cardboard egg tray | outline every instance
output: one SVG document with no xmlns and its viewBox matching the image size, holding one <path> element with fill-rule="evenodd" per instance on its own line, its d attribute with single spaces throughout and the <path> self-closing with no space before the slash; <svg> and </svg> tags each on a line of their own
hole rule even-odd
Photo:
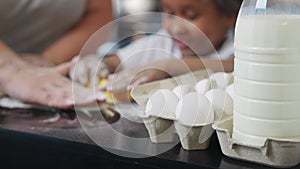
<svg viewBox="0 0 300 169">
<path fill-rule="evenodd" d="M 287 140 L 273 139 L 267 139 L 263 145 L 248 145 L 241 142 L 232 138 L 233 124 L 233 119 L 234 118 L 230 117 L 219 122 L 214 124 L 213 127 L 216 130 L 223 154 L 229 157 L 233 158 L 252 162 L 269 166 L 279 168 L 287 168 L 295 166 L 300 164 L 300 140 L 291 140 L 285 139 Z"/>
<path fill-rule="evenodd" d="M 150 136 L 151 141 L 155 143 L 159 143 L 174 142 L 174 133 L 178 134 L 180 138 L 182 147 L 187 150 L 200 150 L 207 149 L 209 145 L 211 136 L 213 132 L 212 124 L 206 124 L 195 126 L 189 126 L 181 124 L 174 119 L 174 117 L 155 117 L 151 116 L 149 117 L 145 116 L 144 112 L 138 115 L 142 118 Z M 206 71 L 202 70 L 191 73 L 186 74 L 172 78 L 159 81 L 153 82 L 138 86 L 131 91 L 131 95 L 136 102 L 145 110 L 146 104 L 151 93 L 157 90 L 162 89 L 172 89 L 179 85 L 187 84 L 192 85 L 196 84 L 199 81 L 208 77 L 211 71 Z"/>
<path fill-rule="evenodd" d="M 233 122 L 231 117 L 214 124 L 213 127 L 217 132 L 222 151 L 226 156 L 237 159 L 244 160 L 273 167 L 282 168 L 286 168 L 294 166 L 300 164 L 300 141 L 291 140 L 267 139 L 266 140 L 264 145 L 248 145 L 241 142 L 232 138 Z"/>
<path fill-rule="evenodd" d="M 260 146 L 256 145 L 248 145 L 233 139 L 232 136 L 233 125 L 232 116 L 224 116 L 224 118 L 214 124 L 212 132 L 209 130 L 210 125 L 200 126 L 185 126 L 180 124 L 171 118 L 147 117 L 142 114 L 140 116 L 144 121 L 146 128 L 147 128 L 152 142 L 157 143 L 172 142 L 175 133 L 182 135 L 180 140 L 183 148 L 187 150 L 202 150 L 208 148 L 210 141 L 210 137 L 213 131 L 216 130 L 223 154 L 227 156 L 235 159 L 248 161 L 277 168 L 287 168 L 300 164 L 300 140 L 286 140 L 266 139 L 265 144 Z M 151 93 L 159 89 L 174 89 L 177 85 L 188 84 L 193 85 L 196 83 L 194 79 L 198 81 L 207 78 L 211 72 L 203 71 L 195 71 L 197 72 L 190 73 L 172 78 L 154 82 L 138 86 L 131 91 L 131 95 L 136 102 L 144 109 L 145 109 L 147 101 Z M 206 130 L 204 135 L 199 137 L 199 133 L 202 130 Z M 154 128 L 161 124 L 166 124 L 161 128 Z"/>
</svg>

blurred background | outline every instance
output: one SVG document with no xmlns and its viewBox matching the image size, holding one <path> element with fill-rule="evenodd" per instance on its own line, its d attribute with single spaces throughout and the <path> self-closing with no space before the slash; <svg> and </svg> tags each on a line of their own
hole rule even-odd
<svg viewBox="0 0 300 169">
<path fill-rule="evenodd" d="M 102 45 L 98 50 L 98 55 L 103 55 L 113 53 L 116 49 L 121 48 L 127 45 L 133 41 L 146 35 L 141 33 L 140 29 L 146 32 L 154 32 L 158 31 L 161 27 L 161 18 L 153 17 L 149 16 L 145 17 L 145 15 L 138 15 L 139 13 L 150 12 L 161 12 L 160 0 L 112 0 L 115 20 L 124 16 L 131 16 L 120 20 L 113 31 L 110 41 Z M 127 35 L 133 35 L 137 33 L 137 36 L 133 36 L 127 39 L 122 40 L 122 42 L 116 44 L 116 40 Z"/>
<path fill-rule="evenodd" d="M 158 0 L 113 0 L 113 4 L 116 18 L 119 18 L 123 16 L 141 13 L 146 12 L 160 12 L 160 1 Z M 118 30 L 117 30 L 119 35 L 131 33 L 138 33 L 138 30 L 145 30 L 150 32 L 153 31 L 157 31 L 161 26 L 161 18 L 142 17 L 142 16 L 137 15 L 133 15 L 133 16 L 129 18 L 129 20 L 124 19 L 124 21 L 120 22 L 120 25 L 118 26 Z"/>
</svg>

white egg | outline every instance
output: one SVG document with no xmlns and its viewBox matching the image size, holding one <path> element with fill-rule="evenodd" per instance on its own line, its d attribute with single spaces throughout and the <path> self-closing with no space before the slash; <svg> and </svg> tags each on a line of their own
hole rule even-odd
<svg viewBox="0 0 300 169">
<path fill-rule="evenodd" d="M 224 90 L 218 89 L 212 89 L 206 93 L 206 96 L 212 105 L 214 110 L 215 116 L 215 121 L 221 120 L 219 119 L 223 117 L 223 113 L 224 114 L 228 116 L 233 114 L 233 101 L 229 94 L 227 94 Z"/>
<path fill-rule="evenodd" d="M 199 93 L 205 94 L 205 93 L 211 89 L 217 88 L 217 85 L 215 80 L 213 79 L 204 79 L 200 81 L 195 85 L 195 90 Z"/>
<path fill-rule="evenodd" d="M 234 84 L 229 85 L 226 89 L 226 92 L 230 95 L 233 100 L 234 96 Z"/>
<path fill-rule="evenodd" d="M 225 90 L 223 89 L 226 89 L 227 86 L 233 83 L 234 79 L 234 77 L 232 73 L 218 72 L 216 73 L 215 73 L 211 75 L 210 75 L 209 79 L 211 79 L 212 81 L 212 79 L 216 81 L 217 87 L 217 88 Z"/>
<path fill-rule="evenodd" d="M 179 101 L 178 97 L 170 90 L 166 89 L 160 89 L 162 90 L 158 90 L 152 94 L 151 95 L 148 100 L 147 105 L 146 103 L 146 108 L 145 112 L 146 116 L 152 116 L 159 117 L 167 119 L 175 119 L 175 117 L 176 107 Z"/>
<path fill-rule="evenodd" d="M 188 85 L 180 85 L 176 87 L 173 89 L 173 91 L 180 100 L 185 94 L 195 91 L 193 87 L 194 86 Z"/>
<path fill-rule="evenodd" d="M 211 103 L 209 101 L 204 94 L 199 93 L 195 92 L 191 92 L 191 93 L 186 94 L 179 102 L 176 109 L 176 116 L 178 120 L 178 122 L 184 125 L 191 126 L 195 126 L 209 124 L 213 122 L 214 120 L 214 115 Z"/>
</svg>

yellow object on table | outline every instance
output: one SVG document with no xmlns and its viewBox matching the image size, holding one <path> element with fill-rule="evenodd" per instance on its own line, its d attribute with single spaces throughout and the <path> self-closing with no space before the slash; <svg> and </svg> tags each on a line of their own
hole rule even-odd
<svg viewBox="0 0 300 169">
<path fill-rule="evenodd" d="M 108 83 L 108 79 L 104 78 L 103 78 L 101 79 L 100 79 L 98 84 L 101 86 L 103 86 L 107 84 Z M 107 91 L 105 91 L 105 93 L 108 99 L 113 99 L 113 96 L 111 92 Z"/>
<path fill-rule="evenodd" d="M 130 92 L 122 93 L 112 93 L 108 91 L 105 91 L 106 97 L 107 95 L 107 100 L 105 101 L 109 102 L 113 102 L 114 98 L 117 101 L 128 101 L 132 100 L 132 98 L 130 94 Z M 107 84 L 108 83 L 108 79 L 104 78 L 100 78 L 102 79 L 99 79 L 99 86 L 103 86 Z M 89 82 L 86 86 L 88 88 L 92 87 L 91 86 Z"/>
<path fill-rule="evenodd" d="M 108 98 L 108 102 L 110 102 L 114 99 L 116 99 L 118 101 L 128 101 L 132 100 L 132 98 L 130 94 L 130 92 L 120 93 L 112 93 L 108 91 L 105 92 L 105 93 Z M 108 80 L 104 78 L 102 79 L 100 79 L 99 84 L 99 85 L 103 85 L 102 86 L 107 84 L 108 82 Z"/>
</svg>

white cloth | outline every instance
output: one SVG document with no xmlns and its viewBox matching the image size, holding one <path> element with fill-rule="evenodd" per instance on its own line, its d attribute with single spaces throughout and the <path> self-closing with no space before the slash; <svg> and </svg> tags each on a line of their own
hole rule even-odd
<svg viewBox="0 0 300 169">
<path fill-rule="evenodd" d="M 148 64 L 160 60 L 170 58 L 178 58 L 178 59 L 182 58 L 182 54 L 178 46 L 174 42 L 172 38 L 166 30 L 160 30 L 158 33 L 142 38 L 121 49 L 116 52 L 116 54 L 120 60 L 123 69 L 131 68 Z M 233 42 L 233 34 L 228 33 L 227 37 L 225 41 L 219 50 L 206 56 L 210 58 L 215 59 L 227 60 L 232 58 L 234 53 Z"/>
<path fill-rule="evenodd" d="M 124 69 L 129 68 L 135 67 L 143 65 L 163 59 L 172 58 L 181 58 L 182 56 L 180 49 L 176 46 L 175 45 L 171 37 L 165 30 L 161 30 L 155 34 L 148 36 L 142 38 L 117 51 L 117 53 L 116 53 L 119 58 Z"/>
<path fill-rule="evenodd" d="M 86 4 L 86 0 L 0 0 L 0 39 L 14 50 L 17 52 L 28 53 L 40 53 L 52 43 L 58 39 L 80 21 L 81 18 L 84 13 Z"/>
</svg>

